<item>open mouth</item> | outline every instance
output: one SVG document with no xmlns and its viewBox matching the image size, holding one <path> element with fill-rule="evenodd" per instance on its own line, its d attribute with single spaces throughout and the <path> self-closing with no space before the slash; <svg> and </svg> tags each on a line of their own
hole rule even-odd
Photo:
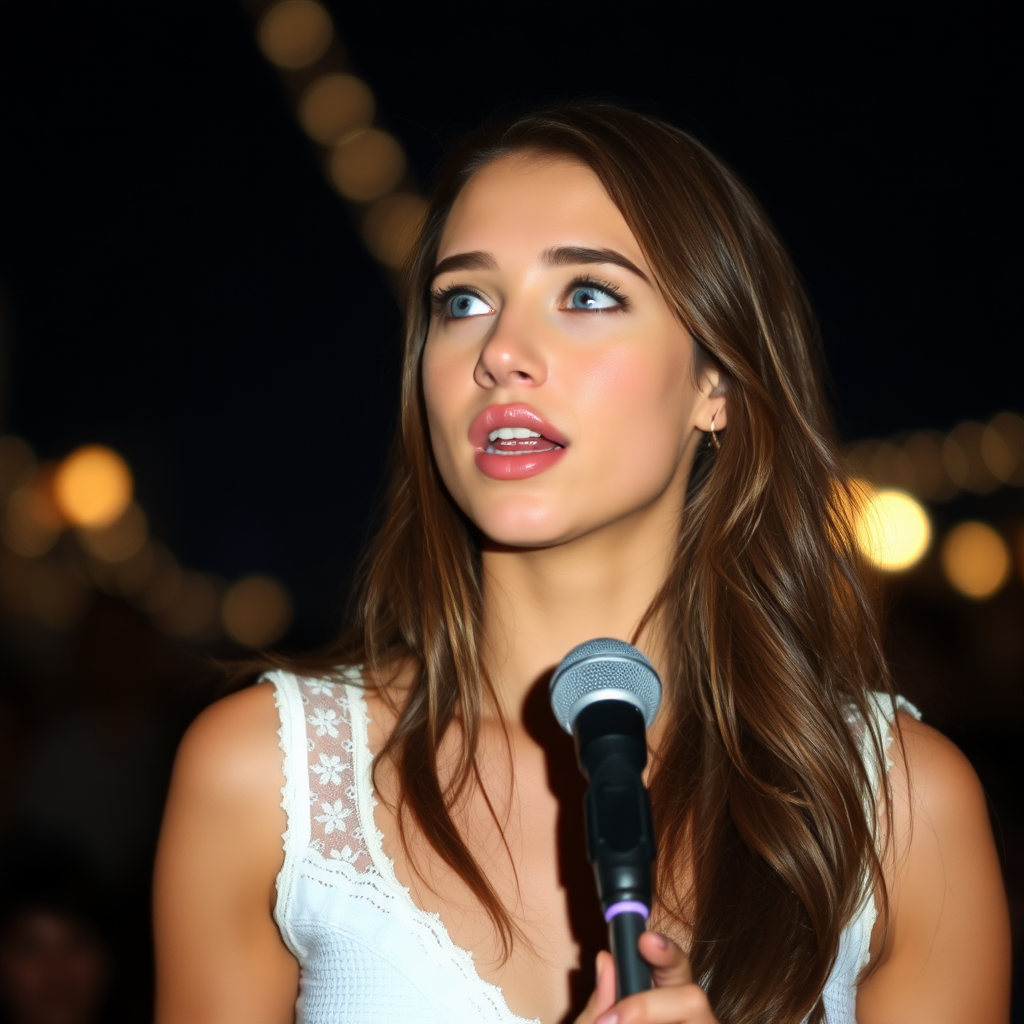
<svg viewBox="0 0 1024 1024">
<path fill-rule="evenodd" d="M 485 449 L 485 453 L 509 456 L 525 455 L 551 451 L 564 447 L 537 432 L 524 427 L 502 427 L 490 431 L 488 435 L 488 443 Z"/>
</svg>

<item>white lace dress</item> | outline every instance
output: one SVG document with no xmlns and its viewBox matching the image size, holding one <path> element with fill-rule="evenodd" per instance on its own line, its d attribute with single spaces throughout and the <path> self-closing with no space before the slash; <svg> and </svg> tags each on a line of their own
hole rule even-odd
<svg viewBox="0 0 1024 1024">
<path fill-rule="evenodd" d="M 510 1012 L 500 989 L 479 977 L 470 953 L 454 945 L 439 917 L 417 908 L 407 888 L 398 882 L 375 823 L 366 709 L 356 670 L 349 670 L 345 681 L 302 679 L 280 670 L 265 677 L 275 688 L 286 782 L 281 796 L 289 827 L 284 835 L 284 862 L 277 880 L 276 920 L 284 941 L 300 963 L 300 991 L 296 1008 L 296 1024 L 535 1024 Z M 855 1024 L 855 980 L 866 961 L 875 908 L 869 893 L 860 912 L 843 932 L 839 954 L 824 994 L 829 1024 Z M 875 702 L 883 736 L 894 714 L 891 703 L 880 698 Z"/>
</svg>

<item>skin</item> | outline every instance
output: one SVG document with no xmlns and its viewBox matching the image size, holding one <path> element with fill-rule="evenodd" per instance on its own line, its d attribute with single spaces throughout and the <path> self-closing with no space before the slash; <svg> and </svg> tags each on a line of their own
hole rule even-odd
<svg viewBox="0 0 1024 1024">
<path fill-rule="evenodd" d="M 711 1024 L 715 1019 L 706 997 L 690 976 L 685 935 L 645 934 L 639 947 L 653 969 L 656 988 L 615 1004 L 612 958 L 599 953 L 595 986 L 591 948 L 603 938 L 599 919 L 581 939 L 560 865 L 560 801 L 550 761 L 555 740 L 539 735 L 530 713 L 538 686 L 571 646 L 599 634 L 630 639 L 665 576 L 694 453 L 715 416 L 716 429 L 726 426 L 727 398 L 713 374 L 694 379 L 692 339 L 667 308 L 633 235 L 589 168 L 563 159 L 517 156 L 498 159 L 477 174 L 458 198 L 441 241 L 439 263 L 471 252 L 487 255 L 438 274 L 433 287 L 469 295 L 468 317 L 434 316 L 423 357 L 423 383 L 435 456 L 449 492 L 483 532 L 484 657 L 501 705 L 484 714 L 479 752 L 480 769 L 501 827 L 496 826 L 478 786 L 453 810 L 456 822 L 527 938 L 504 961 L 488 920 L 459 880 L 413 831 L 408 857 L 388 807 L 396 785 L 387 764 L 380 766 L 377 822 L 399 877 L 421 907 L 439 912 L 455 944 L 472 950 L 481 976 L 501 987 L 513 1012 L 552 1024 Z M 299 973 L 271 918 L 284 822 L 276 713 L 269 687 L 258 685 L 208 708 L 186 735 L 175 769 L 157 868 L 158 1024 L 281 1024 L 292 1020 Z M 982 792 L 964 757 L 932 729 L 907 720 L 904 751 L 894 748 L 895 831 L 886 873 L 894 913 L 887 941 L 877 928 L 871 951 L 878 968 L 858 990 L 860 1024 L 1005 1021 L 1009 972 L 1007 911 Z M 496 482 L 477 470 L 467 432 L 475 416 L 488 406 L 525 402 L 569 441 L 564 457 L 539 477 Z M 567 246 L 613 250 L 637 271 L 611 262 L 551 264 L 550 251 Z M 584 296 L 572 289 L 581 275 L 615 287 L 628 304 L 590 293 L 600 308 L 577 308 Z M 370 694 L 371 748 L 378 751 L 394 721 L 387 704 Z M 441 780 L 459 747 L 458 729 L 451 729 L 440 755 Z M 656 636 L 638 643 L 657 666 L 662 662 Z M 656 721 L 648 740 L 656 751 L 660 729 Z M 410 681 L 407 671 L 394 683 L 399 692 Z M 577 968 L 588 984 L 572 987 Z"/>
</svg>

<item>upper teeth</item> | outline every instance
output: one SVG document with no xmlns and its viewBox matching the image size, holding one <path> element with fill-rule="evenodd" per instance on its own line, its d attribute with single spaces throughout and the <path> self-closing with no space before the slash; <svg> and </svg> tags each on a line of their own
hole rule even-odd
<svg viewBox="0 0 1024 1024">
<path fill-rule="evenodd" d="M 533 438 L 538 438 L 542 436 L 540 433 L 521 427 L 503 427 L 491 431 L 488 436 L 489 441 L 518 439 Z"/>
</svg>

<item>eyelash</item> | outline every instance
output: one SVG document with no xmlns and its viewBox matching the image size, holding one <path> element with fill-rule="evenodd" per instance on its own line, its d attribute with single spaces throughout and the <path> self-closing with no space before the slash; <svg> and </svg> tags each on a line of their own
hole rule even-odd
<svg viewBox="0 0 1024 1024">
<path fill-rule="evenodd" d="M 570 281 L 563 294 L 567 296 L 579 288 L 591 288 L 603 291 L 620 303 L 619 309 L 629 309 L 630 299 L 611 282 L 587 276 L 579 276 Z M 448 319 L 447 310 L 449 301 L 457 294 L 471 294 L 483 301 L 487 301 L 475 288 L 454 284 L 445 288 L 430 292 L 430 304 L 433 317 Z M 613 312 L 614 310 L 603 309 L 598 312 Z"/>
<path fill-rule="evenodd" d="M 619 309 L 627 309 L 631 306 L 629 298 L 610 282 L 592 277 L 580 276 L 571 281 L 565 291 L 566 297 L 578 288 L 591 288 L 602 291 L 608 294 L 619 302 Z M 603 309 L 598 311 L 604 313 L 615 311 L 608 309 Z"/>
<path fill-rule="evenodd" d="M 472 294 L 482 301 L 486 301 L 476 289 L 455 284 L 445 288 L 430 292 L 431 313 L 434 318 L 451 319 L 446 310 L 450 301 L 456 294 Z"/>
</svg>

